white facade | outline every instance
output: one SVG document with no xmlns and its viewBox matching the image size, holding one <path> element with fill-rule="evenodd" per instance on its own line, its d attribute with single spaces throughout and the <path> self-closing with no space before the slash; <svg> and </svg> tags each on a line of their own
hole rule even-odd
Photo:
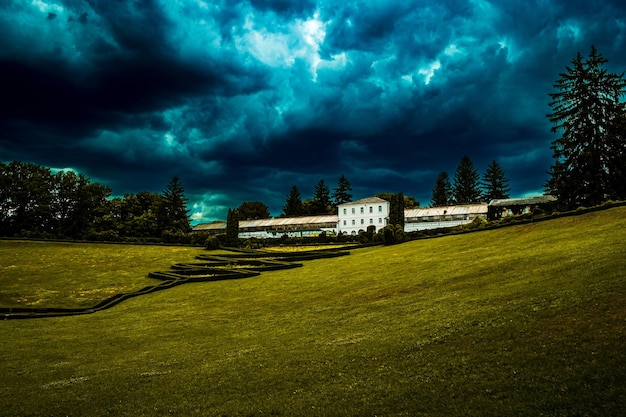
<svg viewBox="0 0 626 417">
<path fill-rule="evenodd" d="M 385 227 L 388 223 L 390 202 L 376 197 L 372 197 L 352 202 L 342 204 L 338 206 L 338 218 L 337 231 L 346 234 L 355 235 L 362 231 L 366 231 L 369 226 L 375 226 L 375 232 Z"/>
</svg>

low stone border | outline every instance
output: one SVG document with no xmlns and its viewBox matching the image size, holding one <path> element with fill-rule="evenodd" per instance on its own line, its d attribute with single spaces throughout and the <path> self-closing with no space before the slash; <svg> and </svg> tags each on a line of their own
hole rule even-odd
<svg viewBox="0 0 626 417">
<path fill-rule="evenodd" d="M 322 249 L 324 250 L 293 252 L 248 251 L 238 251 L 234 254 L 212 255 L 200 255 L 195 258 L 205 262 L 199 263 L 184 263 L 173 265 L 170 271 L 149 272 L 148 277 L 164 281 L 157 285 L 145 287 L 137 291 L 129 293 L 118 294 L 106 299 L 92 307 L 84 308 L 0 308 L 0 320 L 21 319 L 68 316 L 90 314 L 110 308 L 128 299 L 188 283 L 238 279 L 259 276 L 262 271 L 268 271 L 301 267 L 303 264 L 292 262 L 298 260 L 308 260 L 350 255 L 349 252 L 333 249 Z M 246 268 L 235 268 L 241 264 Z"/>
</svg>

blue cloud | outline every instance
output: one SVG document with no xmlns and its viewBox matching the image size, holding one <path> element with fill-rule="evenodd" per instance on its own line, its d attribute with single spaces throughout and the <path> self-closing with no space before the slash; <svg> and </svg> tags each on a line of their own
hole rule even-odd
<svg viewBox="0 0 626 417">
<path fill-rule="evenodd" d="M 510 177 L 513 195 L 522 195 L 542 189 L 551 160 L 550 143 L 553 139 L 546 117 L 552 84 L 577 52 L 587 53 L 592 43 L 610 60 L 608 69 L 621 73 L 626 67 L 626 5 L 616 0 L 601 2 L 551 0 L 542 2 L 460 1 L 423 2 L 307 0 L 183 1 L 115 2 L 100 0 L 10 0 L 0 9 L 0 87 L 4 91 L 0 110 L 0 151 L 4 160 L 18 159 L 50 166 L 71 166 L 112 186 L 116 195 L 144 190 L 161 191 L 170 176 L 179 175 L 198 210 L 196 218 L 223 217 L 226 209 L 247 200 L 263 200 L 277 215 L 291 186 L 297 184 L 306 197 L 321 177 L 331 186 L 342 173 L 351 181 L 356 198 L 382 191 L 404 191 L 427 203 L 438 172 L 445 170 L 452 174 L 462 155 L 469 155 L 480 170 L 496 158 Z"/>
</svg>

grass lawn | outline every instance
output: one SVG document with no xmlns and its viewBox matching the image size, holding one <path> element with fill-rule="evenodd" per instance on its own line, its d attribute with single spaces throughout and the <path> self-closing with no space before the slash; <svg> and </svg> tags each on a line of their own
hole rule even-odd
<svg viewBox="0 0 626 417">
<path fill-rule="evenodd" d="M 0 240 L 0 307 L 46 307 L 69 308 L 90 307 L 115 294 L 131 292 L 152 285 L 156 285 L 161 281 L 148 278 L 147 273 L 167 269 L 173 264 L 182 260 L 193 262 L 195 255 L 206 252 L 199 248 L 162 246 L 56 243 Z"/>
<path fill-rule="evenodd" d="M 270 272 L 249 279 L 188 284 L 126 301 L 111 309 L 85 316 L 0 322 L 0 415 L 243 416 L 259 415 L 512 416 L 606 416 L 625 415 L 626 395 L 626 208 L 620 208 L 510 228 L 410 242 L 401 245 L 353 250 L 351 256 L 303 262 L 303 268 Z M 154 262 L 188 262 L 191 253 L 174 252 Z M 138 271 L 128 279 L 144 279 L 146 272 Z M 138 255 L 134 264 L 149 264 Z M 8 284 L 2 268 L 2 290 Z"/>
</svg>

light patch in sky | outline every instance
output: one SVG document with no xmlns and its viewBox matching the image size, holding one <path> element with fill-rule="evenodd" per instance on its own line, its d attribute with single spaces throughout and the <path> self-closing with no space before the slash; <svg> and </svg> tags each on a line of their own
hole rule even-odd
<svg viewBox="0 0 626 417">
<path fill-rule="evenodd" d="M 459 50 L 456 44 L 450 44 L 444 51 L 445 55 L 449 56 L 453 56 L 457 54 L 461 53 L 461 52 L 460 48 Z"/>
<path fill-rule="evenodd" d="M 435 71 L 441 68 L 441 64 L 439 60 L 435 60 L 437 61 L 432 62 L 428 67 L 422 68 L 418 71 L 419 74 L 424 76 L 424 84 L 427 85 L 429 84 L 431 80 L 434 75 Z"/>
<path fill-rule="evenodd" d="M 221 194 L 215 194 L 206 194 L 198 196 L 193 196 L 192 200 L 197 202 L 192 204 L 190 218 L 192 226 L 201 223 L 208 223 L 217 220 L 223 220 L 223 212 L 230 208 L 220 203 L 228 200 L 228 196 Z"/>
<path fill-rule="evenodd" d="M 56 4 L 49 4 L 44 2 L 40 0 L 33 0 L 31 4 L 38 8 L 41 12 L 46 13 L 62 13 L 64 9 L 63 7 Z"/>
<path fill-rule="evenodd" d="M 247 52 L 266 65 L 273 67 L 291 67 L 299 60 L 303 60 L 308 63 L 314 82 L 317 78 L 317 69 L 322 61 L 319 55 L 320 46 L 324 41 L 326 34 L 326 23 L 319 19 L 319 11 L 307 20 L 297 19 L 286 26 L 269 27 L 260 25 L 253 14 L 248 14 L 243 28 L 246 32 L 236 38 L 236 44 L 239 51 Z"/>
<path fill-rule="evenodd" d="M 582 35 L 582 30 L 580 26 L 577 22 L 571 20 L 560 25 L 557 30 L 557 36 L 559 43 L 559 47 L 560 47 L 576 43 L 580 39 Z"/>
</svg>

